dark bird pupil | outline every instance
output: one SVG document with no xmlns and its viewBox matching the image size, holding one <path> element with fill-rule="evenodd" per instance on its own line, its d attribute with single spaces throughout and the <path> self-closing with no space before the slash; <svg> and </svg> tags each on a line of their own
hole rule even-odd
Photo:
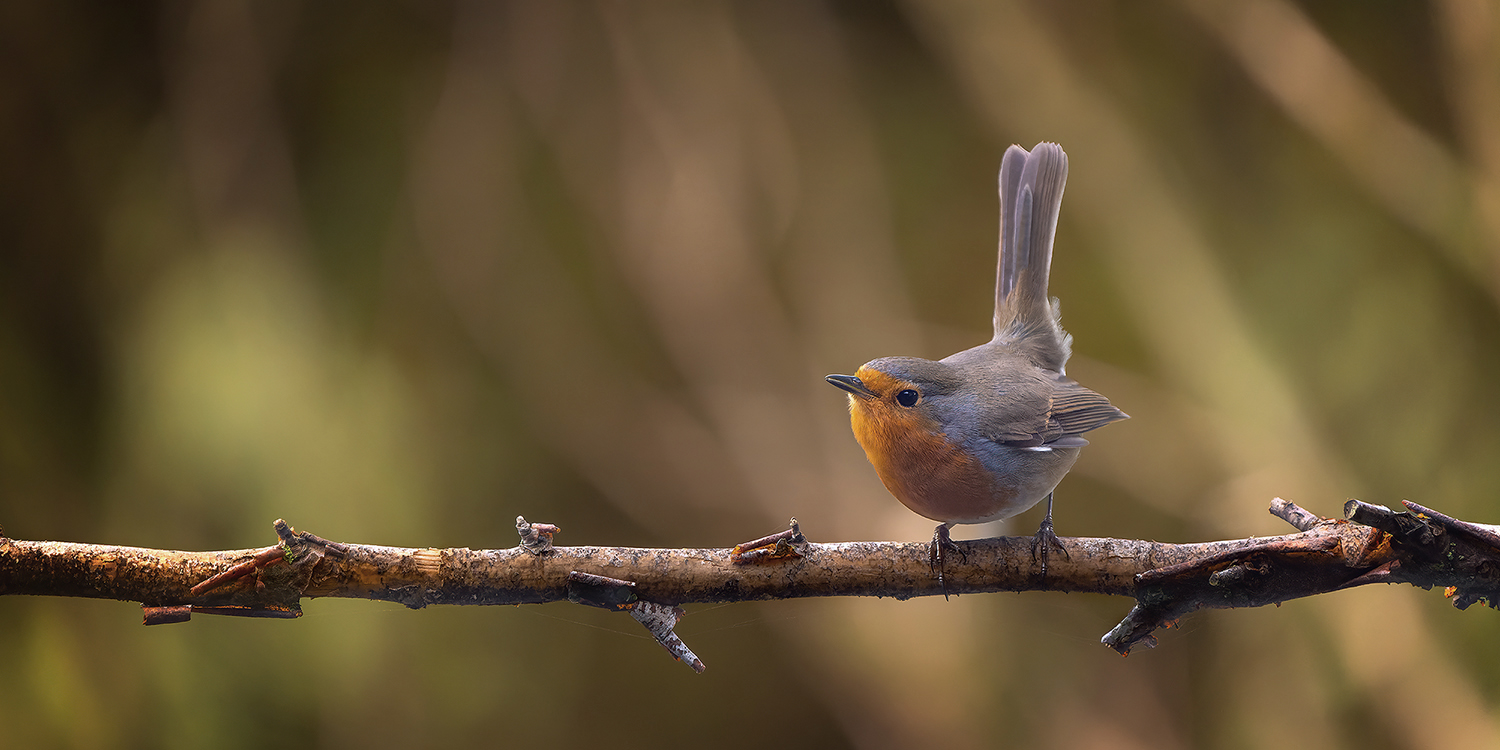
<svg viewBox="0 0 1500 750">
<path fill-rule="evenodd" d="M 896 397 L 899 404 L 905 407 L 910 407 L 915 405 L 919 399 L 919 394 L 916 390 L 906 389 L 899 392 Z"/>
</svg>

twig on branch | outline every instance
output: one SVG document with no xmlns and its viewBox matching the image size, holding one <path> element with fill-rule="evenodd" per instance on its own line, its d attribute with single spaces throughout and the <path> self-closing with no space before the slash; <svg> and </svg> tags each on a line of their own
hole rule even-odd
<svg viewBox="0 0 1500 750">
<path fill-rule="evenodd" d="M 567 600 L 632 613 L 676 657 L 702 672 L 702 662 L 671 632 L 685 604 L 828 596 L 872 596 L 902 599 L 944 593 L 928 565 L 928 543 L 862 542 L 819 544 L 808 542 L 797 527 L 730 549 L 669 549 L 550 546 L 558 527 L 517 519 L 520 546 L 496 550 L 400 548 L 332 542 L 276 522 L 280 544 L 262 549 L 209 552 L 187 552 L 59 542 L 30 542 L 0 538 L 0 594 L 54 595 L 117 599 L 143 603 L 147 625 L 187 620 L 193 613 L 270 617 L 299 617 L 301 598 L 348 597 L 396 601 L 414 609 L 435 604 L 524 604 Z M 1138 644 L 1155 645 L 1154 631 L 1197 609 L 1258 606 L 1375 582 L 1447 587 L 1456 607 L 1500 601 L 1500 537 L 1496 528 L 1460 521 L 1411 503 L 1403 514 L 1351 500 L 1344 508 L 1350 520 L 1326 520 L 1278 498 L 1270 511 L 1300 530 L 1285 536 L 1187 544 L 1096 538 L 1062 538 L 1067 555 L 1050 563 L 1044 581 L 1027 536 L 958 542 L 967 556 L 947 567 L 948 594 L 1041 590 L 1134 596 L 1137 605 L 1102 641 L 1124 655 Z"/>
<path fill-rule="evenodd" d="M 1272 499 L 1269 510 L 1271 514 L 1276 516 L 1301 531 L 1308 531 L 1324 520 L 1315 514 L 1281 498 L 1277 497 Z"/>
</svg>

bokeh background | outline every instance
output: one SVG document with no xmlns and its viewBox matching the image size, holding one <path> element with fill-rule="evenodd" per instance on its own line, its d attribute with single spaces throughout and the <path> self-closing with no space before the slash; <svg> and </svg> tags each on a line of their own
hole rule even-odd
<svg viewBox="0 0 1500 750">
<path fill-rule="evenodd" d="M 0 5 L 0 523 L 10 536 L 185 549 L 242 548 L 270 544 L 275 517 L 335 540 L 407 546 L 511 547 L 515 515 L 562 526 L 561 544 L 724 546 L 779 529 L 795 514 L 814 540 L 927 539 L 932 527 L 886 495 L 848 431 L 843 396 L 820 379 L 885 354 L 940 357 L 988 338 L 997 220 L 994 176 L 1006 145 L 1058 140 L 1072 158 L 1052 281 L 1077 350 L 1069 371 L 1135 417 L 1099 432 L 1058 495 L 1061 534 L 1194 541 L 1289 532 L 1265 510 L 1274 495 L 1333 516 L 1348 496 L 1392 505 L 1409 498 L 1473 521 L 1500 521 L 1500 46 L 1500 8 L 1484 0 L 1421 3 L 1237 2 L 246 2 L 87 3 L 65 0 Z M 186 625 L 143 629 L 134 604 L 0 597 L 0 746 L 50 748 L 537 746 L 1245 748 L 1500 747 L 1500 614 L 1452 609 L 1438 593 L 1382 585 L 1259 610 L 1199 613 L 1126 660 L 1097 644 L 1131 602 L 1067 594 L 968 596 L 949 601 L 829 600 L 692 607 L 678 631 L 709 665 L 702 677 L 674 662 L 630 619 L 571 605 L 417 610 L 361 601 L 313 600 L 297 622 L 199 618 Z M 1000 527 L 960 529 L 959 538 L 1034 530 L 1037 510 Z"/>
</svg>

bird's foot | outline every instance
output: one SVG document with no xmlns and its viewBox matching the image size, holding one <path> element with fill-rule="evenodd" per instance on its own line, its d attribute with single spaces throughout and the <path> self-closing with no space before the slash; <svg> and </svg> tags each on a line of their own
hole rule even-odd
<svg viewBox="0 0 1500 750">
<path fill-rule="evenodd" d="M 1049 549 L 1054 547 L 1061 553 L 1064 558 L 1068 558 L 1068 552 L 1054 532 L 1050 509 L 1050 497 L 1049 500 L 1049 510 L 1038 529 L 1032 540 L 1032 553 L 1033 559 L 1039 562 L 1041 579 L 1045 581 L 1047 573 Z"/>
<path fill-rule="evenodd" d="M 951 538 L 948 524 L 938 525 L 935 531 L 929 553 L 929 559 L 930 567 L 938 579 L 946 601 L 948 594 L 946 587 L 944 559 L 943 554 L 945 550 L 958 554 L 962 562 L 966 562 L 967 555 Z"/>
</svg>

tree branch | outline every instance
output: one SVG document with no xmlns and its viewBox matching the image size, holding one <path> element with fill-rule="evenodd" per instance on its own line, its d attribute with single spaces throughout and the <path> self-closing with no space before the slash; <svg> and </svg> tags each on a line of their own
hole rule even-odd
<svg viewBox="0 0 1500 750">
<path fill-rule="evenodd" d="M 147 624 L 184 621 L 195 613 L 297 618 L 303 597 L 349 597 L 395 601 L 414 608 L 437 604 L 526 604 L 565 600 L 632 613 L 676 656 L 702 671 L 702 664 L 671 631 L 682 612 L 676 605 L 823 596 L 876 596 L 903 599 L 944 593 L 929 567 L 927 543 L 866 542 L 808 543 L 796 528 L 731 549 L 670 549 L 551 546 L 556 527 L 517 520 L 521 546 L 497 550 L 399 548 L 331 542 L 276 521 L 279 544 L 263 549 L 189 552 L 58 542 L 30 542 L 0 538 L 0 593 L 105 598 L 143 603 Z M 948 556 L 946 594 L 1041 590 L 1134 596 L 1137 605 L 1102 641 L 1124 655 L 1137 644 L 1155 645 L 1154 631 L 1197 609 L 1259 606 L 1375 582 L 1447 587 L 1456 607 L 1500 601 L 1500 535 L 1496 528 L 1460 521 L 1408 502 L 1404 513 L 1351 500 L 1344 509 L 1350 520 L 1326 520 L 1278 498 L 1270 510 L 1301 531 L 1284 536 L 1186 544 L 1100 538 L 1062 538 L 1066 556 L 1051 561 L 1043 581 L 1028 536 L 958 542 L 964 555 Z"/>
</svg>

